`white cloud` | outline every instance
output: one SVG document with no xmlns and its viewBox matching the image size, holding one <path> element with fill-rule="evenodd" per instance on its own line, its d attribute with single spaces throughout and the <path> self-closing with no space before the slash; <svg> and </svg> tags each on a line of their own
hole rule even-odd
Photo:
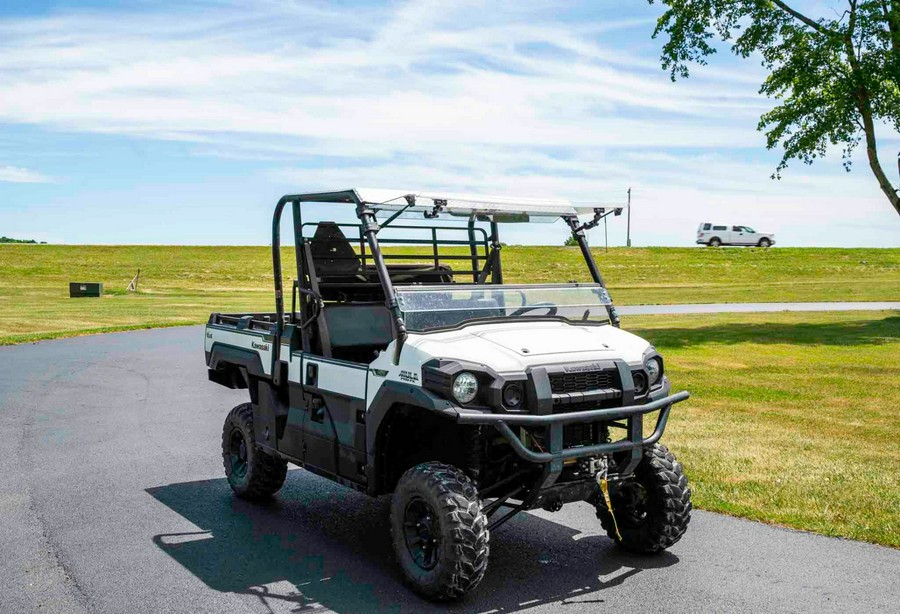
<svg viewBox="0 0 900 614">
<path fill-rule="evenodd" d="M 886 225 L 897 223 L 861 160 L 850 177 L 839 170 L 839 155 L 811 169 L 796 163 L 779 183 L 768 179 L 778 159 L 762 154 L 765 139 L 755 131 L 758 116 L 771 104 L 755 93 L 764 75 L 752 61 L 728 63 L 727 53 L 674 85 L 658 66 L 658 43 L 649 40 L 654 18 L 643 3 L 627 16 L 618 1 L 592 6 L 584 20 L 557 19 L 558 1 L 518 3 L 429 1 L 341 8 L 332 3 L 265 1 L 205 2 L 201 9 L 147 4 L 141 12 L 85 13 L 0 21 L 0 124 L 29 124 L 60 130 L 190 142 L 193 154 L 272 162 L 262 179 L 289 191 L 357 185 L 422 187 L 498 193 L 554 195 L 578 199 L 622 199 L 628 185 L 636 189 L 635 223 L 642 225 L 643 242 L 686 244 L 701 219 L 741 217 L 737 223 L 784 228 L 800 224 L 810 237 L 835 236 L 852 203 L 853 216 Z M 1 167 L 3 172 L 41 178 L 30 170 Z M 893 147 L 898 140 L 885 133 L 881 142 Z M 896 244 L 896 232 L 882 241 Z"/>
<path fill-rule="evenodd" d="M 558 145 L 719 146 L 753 142 L 732 122 L 735 115 L 753 122 L 761 107 L 751 85 L 730 82 L 712 91 L 698 81 L 675 87 L 655 65 L 601 44 L 603 32 L 617 29 L 616 21 L 581 27 L 532 21 L 528 12 L 479 3 L 411 2 L 396 9 L 361 12 L 316 6 L 265 4 L 253 6 L 253 14 L 222 8 L 184 16 L 158 15 L 78 16 L 12 21 L 0 26 L 0 88 L 0 121 L 47 125 L 61 129 L 170 138 L 173 133 L 188 141 L 215 132 L 343 140 L 351 150 L 356 142 L 382 142 L 387 147 L 416 140 L 438 143 L 501 143 L 534 146 Z M 649 36 L 646 20 L 628 19 L 621 26 Z M 549 45 L 553 52 L 534 56 L 526 50 L 534 44 Z M 637 108 L 650 115 L 638 121 L 627 119 L 628 110 Z"/>
<path fill-rule="evenodd" d="M 42 174 L 26 168 L 11 166 L 0 166 L 0 182 L 17 183 L 51 183 L 52 179 Z"/>
</svg>

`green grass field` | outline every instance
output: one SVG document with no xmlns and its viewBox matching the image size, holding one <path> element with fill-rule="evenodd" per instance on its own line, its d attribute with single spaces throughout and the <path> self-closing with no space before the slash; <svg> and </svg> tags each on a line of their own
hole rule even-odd
<svg viewBox="0 0 900 614">
<path fill-rule="evenodd" d="M 900 548 L 900 365 L 900 315 L 896 312 L 856 312 L 852 313 L 787 313 L 625 317 L 622 326 L 653 341 L 665 357 L 668 371 L 677 389 L 689 389 L 693 398 L 675 408 L 665 439 L 688 468 L 697 507 Z M 2 245 L 0 249 L 0 345 L 79 334 L 203 322 L 211 311 L 234 312 L 273 309 L 269 252 L 266 247 L 105 247 Z M 761 301 L 900 300 L 900 250 L 862 249 L 685 249 L 651 248 L 597 250 L 597 259 L 618 304 Z M 503 251 L 507 281 L 532 282 L 588 279 L 577 249 L 509 246 Z M 106 294 L 102 299 L 68 299 L 68 281 L 103 281 Z M 139 266 L 143 270 L 139 294 L 128 294 L 123 290 Z"/>
<path fill-rule="evenodd" d="M 96 246 L 0 245 L 0 345 L 78 334 L 154 326 L 181 325 L 205 321 L 210 312 L 274 311 L 269 247 Z M 615 301 L 620 304 L 858 300 L 900 300 L 900 249 L 790 249 L 616 248 L 594 252 Z M 590 279 L 578 248 L 508 246 L 503 251 L 506 281 L 531 283 Z M 103 281 L 106 295 L 101 299 L 68 299 L 68 281 Z M 128 294 L 123 291 L 139 267 L 142 272 L 139 294 Z M 284 263 L 293 262 L 292 250 L 285 250 Z"/>
<path fill-rule="evenodd" d="M 900 366 L 895 358 L 900 350 L 900 312 L 730 314 L 694 316 L 645 316 L 624 318 L 623 327 L 652 341 L 666 359 L 667 372 L 677 389 L 689 389 L 693 398 L 675 407 L 664 440 L 683 461 L 693 486 L 695 504 L 701 508 L 826 534 L 900 547 Z"/>
</svg>

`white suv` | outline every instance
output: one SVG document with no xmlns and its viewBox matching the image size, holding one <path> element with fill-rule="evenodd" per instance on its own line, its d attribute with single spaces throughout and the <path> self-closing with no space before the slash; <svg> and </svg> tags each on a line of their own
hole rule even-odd
<svg viewBox="0 0 900 614">
<path fill-rule="evenodd" d="M 714 247 L 725 245 L 738 245 L 768 247 L 775 244 L 774 234 L 760 233 L 747 226 L 739 226 L 717 225 L 709 223 L 703 223 L 698 227 L 696 243 Z"/>
</svg>

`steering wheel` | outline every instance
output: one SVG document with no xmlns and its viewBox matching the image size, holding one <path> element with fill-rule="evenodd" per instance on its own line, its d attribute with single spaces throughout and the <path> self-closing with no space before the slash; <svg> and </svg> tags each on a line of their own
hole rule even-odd
<svg viewBox="0 0 900 614">
<path fill-rule="evenodd" d="M 547 309 L 548 311 L 547 316 L 555 316 L 558 311 L 558 307 L 552 303 L 542 302 L 524 306 L 517 309 L 508 315 L 511 317 L 524 315 L 524 314 L 537 309 Z"/>
</svg>

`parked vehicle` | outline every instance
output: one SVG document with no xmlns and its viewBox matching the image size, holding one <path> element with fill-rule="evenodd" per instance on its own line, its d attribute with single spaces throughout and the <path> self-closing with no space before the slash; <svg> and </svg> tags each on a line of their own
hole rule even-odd
<svg viewBox="0 0 900 614">
<path fill-rule="evenodd" d="M 769 247 L 775 244 L 774 234 L 766 233 L 760 233 L 747 226 L 727 225 L 720 225 L 709 223 L 703 223 L 698 227 L 696 243 L 714 247 L 725 245 L 736 245 Z"/>
<path fill-rule="evenodd" d="M 690 397 L 687 392 L 671 393 L 662 357 L 648 341 L 620 329 L 618 316 L 584 236 L 613 210 L 577 207 L 568 202 L 468 197 L 422 193 L 351 190 L 283 196 L 275 208 L 272 243 L 275 295 L 275 313 L 211 314 L 204 335 L 210 381 L 249 391 L 250 402 L 234 407 L 225 419 L 221 450 L 227 479 L 238 497 L 257 500 L 275 494 L 284 484 L 288 462 L 372 496 L 392 493 L 390 520 L 394 553 L 407 583 L 426 598 L 454 599 L 475 588 L 486 573 L 491 534 L 520 511 L 538 508 L 556 512 L 564 505 L 583 501 L 593 506 L 602 528 L 625 549 L 641 553 L 659 553 L 682 538 L 691 516 L 691 493 L 681 465 L 660 441 L 673 405 Z M 592 283 L 504 284 L 499 224 L 549 218 L 563 219 L 579 245 Z M 292 208 L 296 274 L 289 311 L 285 311 L 280 242 L 280 217 L 286 206 Z M 306 203 L 327 203 L 355 211 L 359 224 L 303 220 Z M 394 222 L 410 214 L 429 225 L 403 226 Z M 652 435 L 644 436 L 644 419 L 654 418 Z M 407 248 L 385 253 L 383 245 Z"/>
</svg>

